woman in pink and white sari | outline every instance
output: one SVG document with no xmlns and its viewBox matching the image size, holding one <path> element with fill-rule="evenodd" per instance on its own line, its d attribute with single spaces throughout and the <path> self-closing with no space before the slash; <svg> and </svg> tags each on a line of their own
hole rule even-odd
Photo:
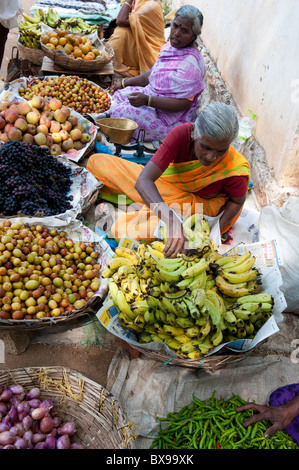
<svg viewBox="0 0 299 470">
<path fill-rule="evenodd" d="M 206 85 L 204 81 L 205 71 L 205 64 L 195 44 L 195 40 L 200 33 L 203 22 L 203 17 L 200 11 L 195 7 L 187 5 L 177 11 L 171 26 L 169 42 L 162 47 L 157 61 L 151 70 L 136 77 L 123 79 L 115 84 L 111 91 L 115 93 L 109 113 L 110 117 L 128 118 L 137 122 L 138 127 L 133 137 L 137 137 L 139 129 L 145 129 L 145 142 L 151 142 L 157 140 L 162 141 L 171 129 L 180 124 L 195 121 L 199 97 Z"/>
</svg>

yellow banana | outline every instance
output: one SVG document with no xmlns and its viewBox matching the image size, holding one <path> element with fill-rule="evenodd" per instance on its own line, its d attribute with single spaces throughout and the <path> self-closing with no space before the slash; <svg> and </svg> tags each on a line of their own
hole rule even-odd
<svg viewBox="0 0 299 470">
<path fill-rule="evenodd" d="M 241 255 L 237 254 L 235 255 L 231 255 L 224 257 L 227 260 L 231 259 L 232 260 L 225 263 L 224 262 L 223 268 L 224 270 L 236 267 L 242 264 L 242 263 L 252 257 L 250 252 L 247 252 Z M 216 261 L 217 263 L 218 265 L 218 261 Z"/>
<path fill-rule="evenodd" d="M 131 295 L 135 298 L 139 297 L 141 293 L 140 288 L 139 281 L 134 275 L 131 280 L 130 286 L 131 290 Z"/>
<path fill-rule="evenodd" d="M 127 265 L 134 266 L 135 263 L 130 259 L 125 257 L 116 257 L 118 258 L 114 258 L 108 262 L 107 266 L 110 270 L 114 272 L 118 270 L 122 265 Z"/>
<path fill-rule="evenodd" d="M 126 316 L 132 320 L 136 319 L 135 318 L 135 316 L 131 311 L 130 306 L 127 301 L 125 295 L 121 289 L 119 289 L 116 295 L 116 300 L 115 305 L 119 311 L 124 313 Z"/>
<path fill-rule="evenodd" d="M 206 337 L 210 332 L 212 327 L 211 323 L 209 320 L 202 326 L 201 327 L 199 331 L 199 336 L 201 339 Z"/>
<path fill-rule="evenodd" d="M 164 296 L 163 295 L 160 299 L 160 301 L 161 309 L 167 313 L 171 313 L 176 314 L 176 310 L 174 305 L 173 302 Z"/>
<path fill-rule="evenodd" d="M 203 316 L 199 317 L 199 318 L 195 320 L 195 324 L 201 327 L 206 325 L 209 321 L 209 317 L 207 316 Z"/>
<path fill-rule="evenodd" d="M 188 268 L 183 271 L 181 275 L 182 275 L 183 278 L 194 277 L 201 273 L 201 272 L 205 271 L 209 268 L 209 264 L 203 257 L 199 262 Z"/>
<path fill-rule="evenodd" d="M 229 272 L 237 274 L 244 273 L 244 272 L 249 270 L 254 264 L 256 260 L 256 258 L 255 257 L 250 255 L 251 256 L 247 257 L 244 261 L 239 264 L 235 264 L 231 263 L 227 264 L 222 268 L 224 273 L 225 272 Z"/>
<path fill-rule="evenodd" d="M 110 278 L 108 282 L 109 293 L 110 293 L 113 303 L 116 304 L 116 295 L 119 289 L 118 285 L 114 282 L 112 278 Z"/>
<path fill-rule="evenodd" d="M 190 341 L 190 337 L 186 336 L 185 334 L 181 334 L 181 335 L 174 336 L 174 339 L 179 342 L 179 343 L 184 344 Z"/>
<path fill-rule="evenodd" d="M 120 284 L 122 280 L 119 275 L 118 272 L 114 272 L 112 275 L 112 279 L 113 279 L 115 283 Z"/>
<path fill-rule="evenodd" d="M 117 247 L 115 250 L 115 255 L 118 257 L 122 257 L 127 258 L 133 261 L 135 263 L 133 264 L 138 264 L 140 261 L 140 259 L 136 252 L 136 251 L 126 247 Z"/>
<path fill-rule="evenodd" d="M 232 305 L 232 309 L 241 307 L 241 308 L 251 312 L 251 313 L 255 312 L 259 309 L 262 304 L 261 304 L 254 302 L 248 302 L 240 304 L 237 302 L 234 308 L 234 305 Z M 271 305 L 267 303 L 266 305 L 268 305 L 271 309 Z"/>
<path fill-rule="evenodd" d="M 152 278 L 153 274 L 151 270 L 146 267 L 139 268 L 139 267 L 136 269 L 136 273 L 139 278 L 146 279 Z"/>
<path fill-rule="evenodd" d="M 146 300 L 142 300 L 144 301 L 135 301 L 130 304 L 130 308 L 132 312 L 134 312 L 135 315 L 143 313 L 147 310 L 148 310 L 149 306 Z"/>
<path fill-rule="evenodd" d="M 237 337 L 241 339 L 241 338 L 245 338 L 247 334 L 246 329 L 244 328 L 239 328 L 237 333 Z"/>
<path fill-rule="evenodd" d="M 170 349 L 174 351 L 177 351 L 180 347 L 181 345 L 182 344 L 177 341 L 173 339 L 165 339 L 164 341 L 165 343 L 169 348 Z"/>
<path fill-rule="evenodd" d="M 241 273 L 237 273 L 237 274 L 227 271 L 222 271 L 222 275 L 224 279 L 226 279 L 229 283 L 233 284 L 237 284 L 250 281 L 250 280 L 254 280 L 259 274 L 259 272 L 254 268 L 253 268 Z"/>
<path fill-rule="evenodd" d="M 151 254 L 159 258 L 160 258 L 164 259 L 165 257 L 163 253 L 159 250 L 157 250 L 150 245 L 148 245 L 147 248 L 150 254 Z"/>
<path fill-rule="evenodd" d="M 110 270 L 109 268 L 105 268 L 102 272 L 101 274 L 103 278 L 107 278 L 111 277 L 114 271 Z"/>
<path fill-rule="evenodd" d="M 250 322 L 245 322 L 245 326 L 246 334 L 249 335 L 254 333 L 254 325 Z"/>
<path fill-rule="evenodd" d="M 151 245 L 153 249 L 162 253 L 163 253 L 163 251 L 165 247 L 165 243 L 164 243 L 161 241 L 156 240 L 151 243 Z"/>
<path fill-rule="evenodd" d="M 125 265 L 123 265 L 119 267 L 117 272 L 120 278 L 125 278 L 128 274 L 132 274 L 135 273 L 135 270 L 133 266 Z"/>
<path fill-rule="evenodd" d="M 153 308 L 153 309 L 161 307 L 160 306 L 160 301 L 159 299 L 154 297 L 150 295 L 147 295 L 145 298 L 145 299 L 147 302 L 149 307 Z"/>
<path fill-rule="evenodd" d="M 139 339 L 139 343 L 144 344 L 148 343 L 152 341 L 151 335 L 145 332 L 142 332 L 140 335 Z"/>
<path fill-rule="evenodd" d="M 193 326 L 185 329 L 184 330 L 184 334 L 190 338 L 199 337 L 200 333 L 200 328 L 196 325 Z"/>
<path fill-rule="evenodd" d="M 144 256 L 144 254 L 146 250 L 147 249 L 145 244 L 141 243 L 139 243 L 139 244 L 136 251 L 140 258 L 142 260 Z"/>
<path fill-rule="evenodd" d="M 120 284 L 121 288 L 125 294 L 131 292 L 131 286 L 132 278 L 131 276 L 133 275 L 128 275 L 126 278 L 122 279 Z"/>
<path fill-rule="evenodd" d="M 184 333 L 184 329 L 179 327 L 173 327 L 175 326 L 165 324 L 164 326 L 163 324 L 163 328 L 165 332 L 166 333 L 172 336 L 176 336 L 183 335 Z"/>
<path fill-rule="evenodd" d="M 149 288 L 149 287 L 146 280 L 141 278 L 139 278 L 139 282 L 140 290 L 144 295 L 148 294 Z"/>
<path fill-rule="evenodd" d="M 125 328 L 131 331 L 136 334 L 142 332 L 142 327 L 141 327 L 137 325 L 132 321 L 127 321 L 124 316 L 123 318 L 120 313 L 119 316 L 119 317 L 121 325 Z"/>
<path fill-rule="evenodd" d="M 227 330 L 230 334 L 235 335 L 236 335 L 238 330 L 237 326 L 234 326 L 234 325 L 227 322 L 225 322 L 226 324 L 226 332 Z"/>
<path fill-rule="evenodd" d="M 224 294 L 229 297 L 238 298 L 249 295 L 251 290 L 247 287 L 241 287 L 230 283 L 220 275 L 217 275 L 215 279 L 216 285 L 220 291 Z"/>
<path fill-rule="evenodd" d="M 219 328 L 218 327 L 216 331 L 213 335 L 212 333 L 211 340 L 212 344 L 215 346 L 220 345 L 223 340 L 223 334 L 221 329 Z"/>
</svg>

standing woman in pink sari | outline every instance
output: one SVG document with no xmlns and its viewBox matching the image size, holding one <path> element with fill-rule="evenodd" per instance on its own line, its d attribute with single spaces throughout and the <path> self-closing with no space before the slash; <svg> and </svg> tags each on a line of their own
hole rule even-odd
<svg viewBox="0 0 299 470">
<path fill-rule="evenodd" d="M 200 34 L 203 22 L 203 17 L 200 11 L 195 7 L 187 5 L 182 7 L 177 11 L 171 26 L 169 41 L 162 47 L 157 61 L 150 70 L 136 77 L 122 79 L 114 85 L 113 90 L 114 94 L 111 107 L 108 112 L 110 117 L 128 118 L 137 122 L 138 128 L 134 135 L 136 137 L 139 129 L 145 129 L 145 141 L 163 140 L 171 129 L 180 124 L 195 121 L 199 97 L 206 85 L 204 81 L 205 67 L 203 60 L 196 46 L 195 41 Z"/>
</svg>

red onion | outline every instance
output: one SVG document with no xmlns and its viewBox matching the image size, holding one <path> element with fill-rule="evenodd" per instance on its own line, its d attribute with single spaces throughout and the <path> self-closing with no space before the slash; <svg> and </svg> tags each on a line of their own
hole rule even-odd
<svg viewBox="0 0 299 470">
<path fill-rule="evenodd" d="M 11 392 L 15 395 L 17 395 L 23 393 L 24 393 L 24 388 L 22 386 L 18 385 L 14 385 L 10 387 Z"/>
<path fill-rule="evenodd" d="M 56 447 L 56 441 L 55 437 L 50 434 L 49 434 L 46 438 L 45 442 L 47 447 L 47 449 L 55 449 Z"/>
<path fill-rule="evenodd" d="M 15 436 L 8 431 L 5 431 L 0 433 L 0 444 L 7 445 L 13 444 L 15 442 L 16 438 Z"/>
<path fill-rule="evenodd" d="M 12 396 L 13 395 L 11 390 L 7 389 L 4 389 L 0 397 L 0 401 L 2 401 L 6 402 L 10 400 Z"/>
<path fill-rule="evenodd" d="M 30 411 L 30 406 L 28 402 L 24 401 L 20 403 L 17 407 L 18 414 L 19 413 L 25 412 L 27 415 Z"/>
<path fill-rule="evenodd" d="M 62 427 L 58 428 L 58 434 L 62 435 L 66 435 L 64 434 L 71 436 L 76 432 L 74 425 L 72 422 L 66 422 Z"/>
<path fill-rule="evenodd" d="M 60 420 L 56 415 L 53 419 L 54 426 L 55 428 L 59 426 L 60 424 Z"/>
<path fill-rule="evenodd" d="M 57 428 L 53 427 L 52 431 L 49 433 L 54 437 L 58 436 L 57 435 Z"/>
<path fill-rule="evenodd" d="M 21 402 L 21 401 L 17 395 L 14 395 L 10 400 L 10 405 L 15 407 L 16 409 L 18 406 Z"/>
<path fill-rule="evenodd" d="M 43 400 L 40 404 L 41 407 L 45 406 L 46 407 L 50 410 L 53 406 L 53 402 L 52 401 L 47 399 L 48 400 Z"/>
<path fill-rule="evenodd" d="M 31 416 L 28 415 L 23 418 L 22 423 L 24 430 L 27 431 L 31 428 L 33 419 L 32 421 L 32 419 Z"/>
<path fill-rule="evenodd" d="M 8 414 L 9 417 L 11 422 L 14 423 L 18 418 L 18 416 L 16 408 L 13 406 L 12 406 L 9 411 Z"/>
<path fill-rule="evenodd" d="M 29 391 L 26 395 L 26 399 L 29 400 L 34 399 L 38 399 L 40 396 L 40 389 L 36 387 L 35 387 L 30 390 Z"/>
<path fill-rule="evenodd" d="M 15 449 L 14 445 L 6 445 L 2 448 L 5 449 Z"/>
<path fill-rule="evenodd" d="M 23 435 L 25 431 L 21 423 L 18 423 L 16 424 L 9 429 L 10 433 L 16 436 L 23 436 Z"/>
<path fill-rule="evenodd" d="M 40 442 L 36 444 L 34 448 L 37 449 L 47 449 L 47 446 L 45 442 Z"/>
<path fill-rule="evenodd" d="M 33 433 L 32 439 L 32 443 L 35 444 L 36 444 L 45 440 L 46 436 L 46 434 L 42 433 L 35 433 L 34 435 Z"/>
<path fill-rule="evenodd" d="M 36 420 L 40 420 L 41 419 L 48 413 L 49 413 L 49 409 L 45 407 L 41 407 L 34 409 L 31 413 L 31 417 Z"/>
<path fill-rule="evenodd" d="M 31 443 L 33 436 L 33 432 L 30 430 L 27 431 L 26 430 L 23 436 L 24 439 L 29 443 L 29 442 Z"/>
<path fill-rule="evenodd" d="M 84 449 L 86 448 L 82 445 L 77 443 L 72 443 L 70 447 L 70 449 Z"/>
<path fill-rule="evenodd" d="M 27 443 L 25 439 L 20 437 L 17 437 L 15 443 L 14 442 L 14 447 L 17 449 L 26 449 L 27 447 Z"/>
<path fill-rule="evenodd" d="M 40 424 L 40 429 L 42 433 L 50 433 L 54 427 L 53 420 L 50 416 L 45 416 L 45 417 L 41 419 Z"/>
<path fill-rule="evenodd" d="M 40 400 L 38 399 L 31 399 L 33 400 L 29 400 L 28 403 L 31 408 L 38 408 L 40 405 Z"/>
<path fill-rule="evenodd" d="M 0 433 L 6 431 L 10 430 L 9 429 L 9 426 L 8 425 L 4 423 L 0 423 Z"/>
<path fill-rule="evenodd" d="M 56 445 L 56 448 L 59 449 L 69 449 L 71 444 L 70 441 L 69 436 L 66 434 L 65 434 L 58 438 Z"/>
<path fill-rule="evenodd" d="M 5 402 L 0 402 L 0 413 L 2 414 L 6 414 L 7 412 L 7 406 Z"/>
</svg>

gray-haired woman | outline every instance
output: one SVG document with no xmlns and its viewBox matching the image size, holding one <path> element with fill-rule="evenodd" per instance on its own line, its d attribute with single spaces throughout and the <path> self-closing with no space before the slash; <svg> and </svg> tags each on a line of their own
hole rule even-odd
<svg viewBox="0 0 299 470">
<path fill-rule="evenodd" d="M 186 249 L 186 239 L 182 224 L 177 215 L 177 211 L 186 217 L 197 212 L 213 217 L 220 215 L 220 225 L 221 233 L 225 233 L 235 222 L 239 216 L 246 198 L 250 173 L 249 164 L 243 155 L 236 151 L 231 145 L 238 132 L 238 118 L 232 107 L 222 103 L 212 102 L 201 111 L 193 124 L 189 123 L 182 124 L 171 130 L 157 151 L 145 167 L 116 157 L 97 155 L 90 156 L 87 168 L 100 180 L 104 182 L 104 194 L 124 194 L 136 203 L 143 205 L 138 215 L 133 213 L 127 213 L 125 219 L 118 219 L 113 231 L 115 238 L 120 238 L 125 233 L 138 240 L 154 240 L 158 219 L 163 220 L 168 226 L 169 237 L 164 250 L 165 257 L 176 257 L 178 253 L 184 253 Z"/>
<path fill-rule="evenodd" d="M 139 129 L 145 129 L 145 141 L 163 140 L 171 129 L 178 124 L 195 121 L 199 97 L 206 86 L 204 80 L 206 70 L 204 62 L 196 46 L 195 42 L 201 31 L 203 17 L 201 13 L 196 7 L 187 6 L 180 9 L 172 22 L 169 40 L 161 49 L 158 59 L 150 70 L 136 77 L 128 78 L 117 81 L 110 91 L 114 94 L 111 107 L 107 114 L 114 118 L 128 118 L 137 122 L 138 128 L 133 137 L 137 137 Z"/>
</svg>

